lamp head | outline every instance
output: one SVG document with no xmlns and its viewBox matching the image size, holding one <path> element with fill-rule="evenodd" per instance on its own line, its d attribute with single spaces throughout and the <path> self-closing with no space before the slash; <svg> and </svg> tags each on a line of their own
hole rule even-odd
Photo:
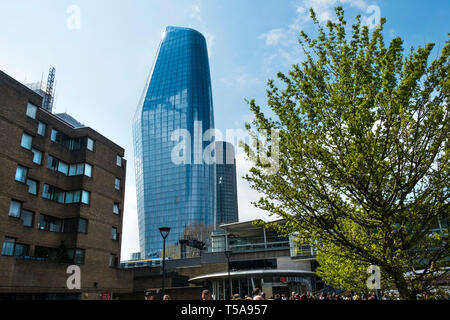
<svg viewBox="0 0 450 320">
<path fill-rule="evenodd" d="M 161 236 L 165 239 L 166 239 L 170 231 L 170 228 L 168 227 L 160 227 L 159 230 L 161 234 Z"/>
</svg>

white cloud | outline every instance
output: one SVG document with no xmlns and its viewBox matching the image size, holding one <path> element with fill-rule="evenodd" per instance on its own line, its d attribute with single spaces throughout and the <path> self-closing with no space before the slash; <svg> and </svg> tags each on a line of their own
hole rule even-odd
<svg viewBox="0 0 450 320">
<path fill-rule="evenodd" d="M 201 3 L 197 2 L 191 6 L 191 15 L 190 13 L 191 18 L 198 20 L 200 23 L 202 20 L 201 15 L 201 11 L 200 4 Z"/>
<path fill-rule="evenodd" d="M 271 52 L 264 61 L 264 65 L 267 72 L 270 72 L 272 62 L 275 57 L 279 57 L 286 67 L 289 67 L 293 64 L 299 62 L 299 58 L 303 57 L 303 53 L 297 43 L 300 30 L 304 30 L 308 23 L 311 23 L 310 14 L 310 7 L 314 10 L 317 18 L 320 23 L 336 19 L 335 15 L 334 8 L 340 5 L 346 5 L 362 11 L 363 16 L 369 6 L 366 0 L 301 0 L 294 6 L 296 15 L 293 21 L 282 27 L 272 29 L 265 33 L 261 34 L 258 38 L 264 40 L 267 47 L 276 47 L 276 53 Z"/>
<path fill-rule="evenodd" d="M 311 8 L 315 11 L 317 18 L 319 22 L 325 22 L 329 20 L 333 20 L 334 14 L 334 8 L 340 5 L 348 5 L 363 11 L 365 11 L 369 4 L 364 0 L 303 0 L 301 5 L 297 9 L 299 16 L 297 19 L 300 21 L 306 21 L 309 16 L 309 9 Z"/>
<path fill-rule="evenodd" d="M 270 46 L 277 45 L 283 36 L 283 29 L 279 28 L 280 29 L 273 29 L 269 31 L 266 33 L 260 35 L 259 38 L 261 39 L 265 39 L 265 41 L 266 45 Z"/>
</svg>

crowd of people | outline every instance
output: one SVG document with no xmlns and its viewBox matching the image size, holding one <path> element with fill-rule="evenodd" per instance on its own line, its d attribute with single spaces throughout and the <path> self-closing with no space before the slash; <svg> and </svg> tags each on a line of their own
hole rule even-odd
<svg viewBox="0 0 450 320">
<path fill-rule="evenodd" d="M 238 294 L 233 294 L 231 300 L 300 300 L 304 301 L 309 300 L 319 301 L 326 300 L 330 301 L 334 300 L 337 301 L 350 300 L 354 301 L 363 300 L 399 300 L 399 296 L 392 291 L 381 292 L 378 296 L 375 292 L 366 293 L 346 292 L 342 293 L 330 292 L 321 292 L 317 293 L 311 292 L 301 293 L 292 292 L 289 297 L 284 294 L 276 294 L 270 297 L 266 297 L 266 295 L 260 288 L 255 288 L 252 296 L 248 295 L 242 297 Z M 209 290 L 204 290 L 202 294 L 202 300 L 211 300 L 211 295 Z M 445 297 L 440 299 L 448 300 L 450 296 L 448 291 L 446 291 Z M 418 299 L 434 299 L 431 297 L 425 297 L 419 296 Z"/>
<path fill-rule="evenodd" d="M 270 297 L 266 297 L 266 295 L 260 288 L 255 288 L 252 295 L 246 295 L 242 298 L 238 293 L 232 295 L 231 300 L 300 300 L 304 301 L 309 300 L 314 300 L 318 301 L 325 300 L 331 301 L 332 300 L 338 301 L 345 300 L 352 300 L 356 301 L 361 300 L 397 300 L 400 298 L 391 291 L 384 292 L 377 296 L 376 292 L 367 293 L 369 294 L 361 293 L 360 294 L 353 292 L 342 293 L 330 292 L 322 292 L 318 293 L 308 292 L 300 294 L 293 291 L 289 297 L 284 294 L 276 294 Z M 206 289 L 202 291 L 201 300 L 214 300 L 209 290 Z M 145 293 L 145 300 L 154 300 L 154 295 L 150 292 Z M 165 294 L 162 300 L 172 300 L 169 295 Z M 449 300 L 449 292 L 446 292 L 446 300 Z M 427 299 L 427 296 L 422 298 Z"/>
<path fill-rule="evenodd" d="M 233 294 L 231 300 L 378 300 L 377 295 L 373 292 L 367 295 L 363 294 L 351 293 L 346 294 L 326 293 L 325 292 L 319 293 L 311 293 L 309 292 L 301 294 L 294 292 L 288 297 L 284 294 L 276 294 L 272 297 L 266 297 L 266 295 L 260 288 L 255 288 L 252 295 L 246 295 L 242 297 L 238 294 Z M 211 295 L 208 289 L 202 292 L 202 300 L 211 300 Z M 381 300 L 391 300 L 394 298 L 387 294 L 381 296 Z"/>
</svg>

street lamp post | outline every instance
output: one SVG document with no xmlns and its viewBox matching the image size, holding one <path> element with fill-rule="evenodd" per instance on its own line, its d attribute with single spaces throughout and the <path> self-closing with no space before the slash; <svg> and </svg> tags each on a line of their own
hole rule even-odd
<svg viewBox="0 0 450 320">
<path fill-rule="evenodd" d="M 224 222 L 223 212 L 222 203 L 222 184 L 223 180 L 221 175 L 219 178 L 219 183 L 218 181 L 219 187 L 219 202 L 220 210 L 219 219 L 220 219 L 217 223 L 219 224 Z"/>
<path fill-rule="evenodd" d="M 230 258 L 232 254 L 232 252 L 231 250 L 227 250 L 226 249 L 225 254 L 227 258 L 227 262 L 228 276 L 229 294 L 229 299 L 231 299 L 232 295 L 231 281 L 230 270 Z"/>
<path fill-rule="evenodd" d="M 166 239 L 170 231 L 170 228 L 168 227 L 160 227 L 159 230 L 163 239 L 163 255 L 162 278 L 162 296 L 161 294 L 162 299 L 163 299 L 165 292 L 165 245 Z"/>
</svg>

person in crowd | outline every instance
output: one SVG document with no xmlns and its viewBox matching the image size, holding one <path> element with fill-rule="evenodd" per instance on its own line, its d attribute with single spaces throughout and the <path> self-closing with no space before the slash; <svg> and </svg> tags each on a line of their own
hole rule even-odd
<svg viewBox="0 0 450 320">
<path fill-rule="evenodd" d="M 170 296 L 167 294 L 166 293 L 163 297 L 163 300 L 171 300 Z"/>
<path fill-rule="evenodd" d="M 255 288 L 253 292 L 253 300 L 264 300 L 264 299 L 261 295 L 262 291 L 258 288 Z"/>
<path fill-rule="evenodd" d="M 201 299 L 204 300 L 211 300 L 211 295 L 209 290 L 206 289 L 202 291 Z"/>
<path fill-rule="evenodd" d="M 154 297 L 152 293 L 150 292 L 152 291 L 147 291 L 145 294 L 145 295 L 144 299 L 147 300 L 154 300 Z"/>
</svg>

